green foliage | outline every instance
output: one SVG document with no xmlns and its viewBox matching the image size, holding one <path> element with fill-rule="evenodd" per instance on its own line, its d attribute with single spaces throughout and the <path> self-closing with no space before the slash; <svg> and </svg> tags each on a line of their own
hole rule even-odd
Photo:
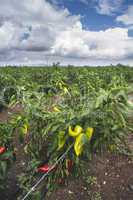
<svg viewBox="0 0 133 200">
<path fill-rule="evenodd" d="M 0 155 L 0 189 L 4 189 L 5 184 L 6 184 L 5 182 L 8 170 L 13 162 L 14 158 L 14 150 L 12 142 L 13 136 L 13 128 L 11 124 L 1 123 L 0 124 L 0 147 L 6 148 L 5 149 Z"/>
<path fill-rule="evenodd" d="M 63 68 L 56 66 L 49 68 L 11 68 L 0 69 L 4 73 L 1 75 L 8 79 L 8 85 L 5 80 L 6 85 L 2 85 L 0 90 L 3 91 L 4 87 L 6 86 L 15 85 L 15 91 L 10 90 L 6 90 L 6 95 L 7 103 L 11 106 L 17 103 L 21 104 L 23 108 L 23 112 L 16 116 L 12 122 L 12 126 L 18 130 L 19 137 L 29 161 L 27 170 L 23 179 L 22 175 L 19 179 L 21 188 L 23 192 L 28 191 L 32 184 L 39 176 L 38 167 L 46 163 L 53 165 L 60 157 L 64 153 L 70 148 L 70 150 L 65 157 L 59 162 L 55 171 L 50 173 L 47 179 L 47 187 L 50 189 L 55 188 L 60 179 L 61 180 L 67 179 L 71 174 L 75 175 L 84 170 L 82 163 L 83 160 L 89 159 L 94 151 L 98 151 L 104 149 L 109 149 L 111 145 L 116 145 L 119 143 L 124 143 L 126 135 L 131 129 L 128 118 L 131 107 L 128 101 L 128 93 L 131 92 L 131 87 L 129 87 L 132 82 L 133 68 L 119 67 L 100 68 L 74 67 Z M 77 125 L 82 126 L 82 132 L 78 135 L 82 134 L 79 140 L 75 137 L 70 136 L 69 131 L 69 126 L 73 128 Z M 93 133 L 88 139 L 87 136 L 86 131 L 88 127 L 93 128 Z M 71 163 L 71 170 L 70 170 L 67 163 Z M 12 139 L 8 141 L 12 145 Z M 38 193 L 35 195 L 39 196 L 41 194 Z M 4 166 L 2 170 L 6 170 Z"/>
</svg>

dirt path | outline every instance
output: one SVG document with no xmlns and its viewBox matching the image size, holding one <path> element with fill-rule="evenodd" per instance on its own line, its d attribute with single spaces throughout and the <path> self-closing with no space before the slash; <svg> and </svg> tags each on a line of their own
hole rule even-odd
<svg viewBox="0 0 133 200">
<path fill-rule="evenodd" d="M 6 183 L 7 187 L 3 193 L 0 194 L 0 200 L 16 200 L 17 198 L 16 196 L 19 189 L 17 182 L 17 176 L 21 174 L 25 168 L 25 162 L 24 164 L 25 159 L 24 150 L 23 152 L 23 147 L 19 142 L 18 135 L 16 131 L 14 139 L 14 145 L 17 151 L 16 150 L 16 155 L 17 159 L 16 160 L 9 171 L 7 181 Z M 8 124 L 8 120 L 10 119 L 12 113 L 18 113 L 22 112 L 22 107 L 19 105 L 18 105 L 14 107 L 15 108 L 4 110 L 4 111 L 0 113 L 0 122 L 7 122 Z M 8 191 L 9 192 L 4 192 L 6 191 Z"/>
</svg>

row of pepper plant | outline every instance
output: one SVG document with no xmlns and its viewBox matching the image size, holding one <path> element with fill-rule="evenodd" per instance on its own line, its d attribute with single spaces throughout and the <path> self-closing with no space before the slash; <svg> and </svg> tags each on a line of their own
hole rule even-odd
<svg viewBox="0 0 133 200">
<path fill-rule="evenodd" d="M 9 81 L 9 86 L 13 80 L 14 87 L 7 89 L 5 94 L 9 93 L 7 105 L 11 106 L 18 103 L 23 107 L 23 112 L 18 114 L 13 115 L 12 119 L 5 125 L 6 131 L 2 129 L 3 125 L 1 123 L 2 135 L 0 138 L 8 138 L 0 141 L 1 148 L 3 148 L 0 159 L 0 167 L 7 175 L 7 171 L 2 163 L 7 161 L 11 163 L 14 158 L 13 136 L 16 129 L 19 136 L 20 141 L 23 145 L 25 154 L 27 158 L 27 167 L 24 173 L 19 176 L 19 186 L 22 190 L 20 199 L 42 175 L 51 169 L 51 173 L 47 176 L 46 181 L 42 183 L 38 189 L 28 198 L 36 198 L 40 199 L 45 189 L 50 191 L 57 187 L 59 184 L 67 182 L 70 176 L 76 176 L 84 171 L 84 163 L 91 159 L 92 153 L 105 149 L 113 150 L 117 148 L 118 144 L 124 142 L 127 134 L 131 129 L 128 119 L 128 114 L 131 107 L 128 101 L 128 94 L 130 89 L 129 82 L 132 83 L 132 76 L 130 76 L 131 69 L 109 68 L 104 68 L 100 70 L 97 68 L 71 68 L 73 67 L 63 68 L 56 67 L 54 68 L 27 68 L 17 69 L 6 68 L 4 72 L 7 76 Z M 55 166 L 56 161 L 67 151 L 67 155 Z M 3 157 L 9 154 L 7 160 Z"/>
</svg>

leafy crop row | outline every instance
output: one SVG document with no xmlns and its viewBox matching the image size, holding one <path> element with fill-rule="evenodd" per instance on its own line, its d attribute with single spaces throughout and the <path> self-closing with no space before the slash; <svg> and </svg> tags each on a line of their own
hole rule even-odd
<svg viewBox="0 0 133 200">
<path fill-rule="evenodd" d="M 115 149 L 119 143 L 124 143 L 127 134 L 130 132 L 131 128 L 128 118 L 129 111 L 132 109 L 132 105 L 128 103 L 128 93 L 132 91 L 132 77 L 133 71 L 129 68 L 86 68 L 56 68 L 24 68 L 20 69 L 14 68 L 10 68 L 2 69 L 5 83 L 1 87 L 1 95 L 2 99 L 7 95 L 7 106 L 12 106 L 16 104 L 21 104 L 23 112 L 17 114 L 13 114 L 9 123 L 4 125 L 5 129 L 9 127 L 9 136 L 3 129 L 0 138 L 7 137 L 7 141 L 1 140 L 0 145 L 6 147 L 8 151 L 11 148 L 11 158 L 14 152 L 13 141 L 14 130 L 19 136 L 20 143 L 23 144 L 23 150 L 27 158 L 27 167 L 24 173 L 19 176 L 19 183 L 22 190 L 21 195 L 24 195 L 42 174 L 47 172 L 61 156 L 64 153 L 70 148 L 70 150 L 64 159 L 60 161 L 56 167 L 54 167 L 44 183 L 40 185 L 39 192 L 45 186 L 49 191 L 55 188 L 59 183 L 66 182 L 69 176 L 76 176 L 84 170 L 83 162 L 90 160 L 93 153 L 98 151 Z M 0 170 L 3 169 L 3 157 L 9 151 L 2 153 L 0 159 Z M 38 195 L 39 200 L 41 193 L 34 192 L 33 195 Z M 6 83 L 5 79 L 9 80 Z"/>
</svg>

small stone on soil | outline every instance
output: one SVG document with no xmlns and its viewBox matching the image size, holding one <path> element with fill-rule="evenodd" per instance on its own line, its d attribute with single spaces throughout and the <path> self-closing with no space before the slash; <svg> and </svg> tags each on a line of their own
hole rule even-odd
<svg viewBox="0 0 133 200">
<path fill-rule="evenodd" d="M 85 187 L 82 189 L 87 190 L 87 188 Z"/>
<path fill-rule="evenodd" d="M 106 181 L 104 181 L 103 183 L 105 186 L 106 182 Z"/>
<path fill-rule="evenodd" d="M 73 192 L 69 190 L 68 192 L 69 194 L 73 194 Z"/>
<path fill-rule="evenodd" d="M 133 184 L 129 184 L 128 186 L 131 192 L 132 190 L 133 192 Z"/>
</svg>

